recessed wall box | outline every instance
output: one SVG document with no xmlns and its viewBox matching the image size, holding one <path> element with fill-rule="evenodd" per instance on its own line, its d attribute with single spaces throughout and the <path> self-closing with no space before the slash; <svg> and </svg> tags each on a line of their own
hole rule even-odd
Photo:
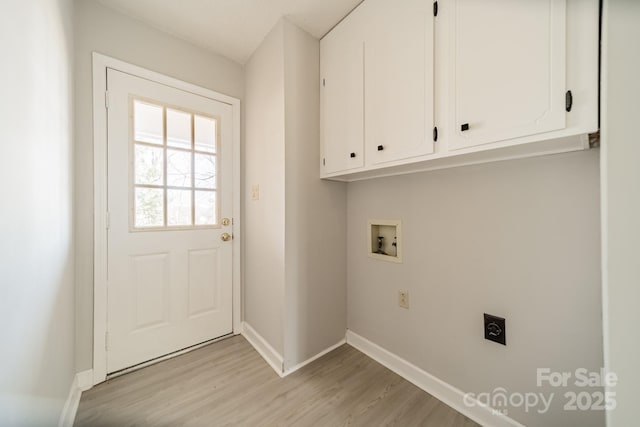
<svg viewBox="0 0 640 427">
<path fill-rule="evenodd" d="M 368 220 L 368 237 L 367 244 L 368 256 L 375 259 L 392 262 L 402 263 L 402 233 L 400 220 Z"/>
</svg>

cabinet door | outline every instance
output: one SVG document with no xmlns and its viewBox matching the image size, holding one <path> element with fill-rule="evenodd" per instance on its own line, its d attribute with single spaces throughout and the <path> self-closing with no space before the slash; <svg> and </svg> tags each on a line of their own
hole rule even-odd
<svg viewBox="0 0 640 427">
<path fill-rule="evenodd" d="M 365 142 L 368 158 L 372 164 L 398 160 L 433 153 L 434 149 L 433 135 L 434 119 L 434 74 L 433 70 L 434 34 L 433 2 L 424 0 L 366 0 L 364 5 L 369 9 L 367 14 L 370 18 L 365 41 Z"/>
<path fill-rule="evenodd" d="M 451 29 L 450 40 L 451 87 L 449 94 L 452 101 L 451 122 L 449 149 L 458 149 L 561 129 L 565 128 L 566 0 L 453 0 L 447 3 Z"/>
<path fill-rule="evenodd" d="M 364 73 L 363 66 L 363 26 L 362 13 L 360 7 L 349 15 L 337 26 L 321 40 L 321 110 L 322 174 L 325 175 L 364 166 L 364 134 L 363 125 L 364 119 L 363 96 Z"/>
</svg>

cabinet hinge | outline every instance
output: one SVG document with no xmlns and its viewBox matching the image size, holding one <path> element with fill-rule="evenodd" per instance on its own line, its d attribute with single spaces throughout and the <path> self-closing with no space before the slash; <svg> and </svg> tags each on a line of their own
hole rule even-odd
<svg viewBox="0 0 640 427">
<path fill-rule="evenodd" d="M 433 13 L 434 17 L 438 15 L 438 1 L 435 1 L 433 4 Z"/>
<path fill-rule="evenodd" d="M 107 230 L 110 229 L 110 212 L 106 212 L 105 219 L 105 227 Z"/>
<path fill-rule="evenodd" d="M 433 132 L 433 141 L 436 142 L 437 142 L 438 138 L 438 128 L 436 127 L 434 127 Z"/>
<path fill-rule="evenodd" d="M 105 108 L 108 109 L 109 107 L 109 92 L 107 91 L 105 91 Z"/>
<path fill-rule="evenodd" d="M 326 82 L 324 78 L 322 80 L 322 86 L 325 87 L 326 86 Z"/>
<path fill-rule="evenodd" d="M 323 158 L 322 160 L 323 166 L 326 166 L 326 158 Z"/>
<path fill-rule="evenodd" d="M 105 351 L 108 351 L 109 349 L 109 336 L 108 332 L 105 332 Z"/>
<path fill-rule="evenodd" d="M 566 112 L 570 112 L 572 108 L 573 100 L 572 91 L 570 90 L 568 90 L 565 95 L 565 106 Z"/>
</svg>

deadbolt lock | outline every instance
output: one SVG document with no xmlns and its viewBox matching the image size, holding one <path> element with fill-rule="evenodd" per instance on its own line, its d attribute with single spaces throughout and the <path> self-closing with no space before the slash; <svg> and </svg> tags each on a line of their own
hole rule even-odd
<svg viewBox="0 0 640 427">
<path fill-rule="evenodd" d="M 231 220 L 228 218 L 223 218 L 221 222 L 223 226 L 229 226 L 231 224 Z"/>
<path fill-rule="evenodd" d="M 232 235 L 226 232 L 221 234 L 221 240 L 226 242 L 231 240 L 232 239 Z"/>
</svg>

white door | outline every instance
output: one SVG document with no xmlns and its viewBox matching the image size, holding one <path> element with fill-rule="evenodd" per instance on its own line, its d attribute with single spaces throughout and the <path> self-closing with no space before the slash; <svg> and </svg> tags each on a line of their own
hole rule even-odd
<svg viewBox="0 0 640 427">
<path fill-rule="evenodd" d="M 365 19 L 362 4 L 321 40 L 321 113 L 322 169 L 323 175 L 363 167 L 364 161 L 364 40 Z"/>
<path fill-rule="evenodd" d="M 365 44 L 365 139 L 368 159 L 374 164 L 404 159 L 434 153 L 433 135 L 434 119 L 434 27 L 433 2 L 425 0 L 405 0 L 398 2 L 383 0 L 368 0 L 363 6 L 369 8 L 370 22 Z"/>
<path fill-rule="evenodd" d="M 453 120 L 450 144 L 451 149 L 463 148 L 561 129 L 565 128 L 566 42 L 566 0 L 453 0 L 447 4 L 450 15 L 451 49 L 446 53 L 451 59 L 451 88 L 449 92 L 453 109 L 450 116 Z"/>
<path fill-rule="evenodd" d="M 111 373 L 232 332 L 232 226 L 230 221 L 232 210 L 232 109 L 230 105 L 115 70 L 109 69 L 107 75 L 108 97 L 108 267 L 107 372 Z"/>
</svg>

